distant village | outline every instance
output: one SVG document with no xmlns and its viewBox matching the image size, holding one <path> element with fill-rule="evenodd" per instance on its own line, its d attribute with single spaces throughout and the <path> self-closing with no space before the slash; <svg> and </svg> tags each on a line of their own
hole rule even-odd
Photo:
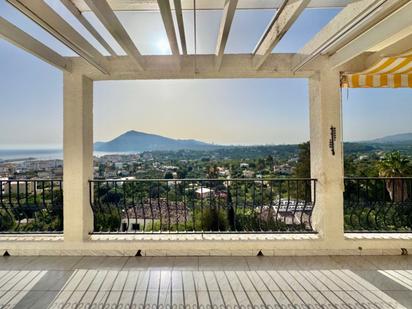
<svg viewBox="0 0 412 309">
<path fill-rule="evenodd" d="M 298 224 L 304 224 L 308 229 L 309 215 L 312 209 L 312 202 L 294 197 L 295 191 L 278 195 L 279 187 L 274 194 L 272 203 L 268 200 L 271 186 L 265 178 L 286 177 L 294 176 L 295 169 L 299 160 L 298 153 L 292 153 L 287 157 L 280 159 L 273 155 L 260 156 L 253 158 L 239 159 L 231 157 L 219 157 L 212 154 L 198 153 L 192 150 L 179 155 L 174 152 L 146 152 L 139 154 L 111 154 L 94 157 L 94 179 L 105 179 L 104 184 L 112 188 L 115 182 L 117 186 L 123 186 L 125 181 L 138 179 L 162 179 L 158 196 L 142 199 L 139 207 L 132 207 L 124 211 L 118 219 L 122 231 L 133 231 L 160 228 L 162 220 L 170 221 L 172 225 L 190 221 L 192 225 L 198 219 L 185 203 L 185 199 L 174 194 L 178 188 L 183 188 L 184 198 L 191 198 L 198 207 L 203 203 L 210 208 L 212 201 L 221 205 L 229 203 L 229 188 L 233 185 L 234 179 L 243 178 L 247 182 L 241 182 L 238 188 L 243 196 L 242 202 L 236 199 L 236 203 L 245 203 L 243 207 L 248 207 L 264 222 L 281 222 L 285 227 Z M 63 179 L 63 160 L 56 159 L 50 160 L 28 159 L 0 161 L 0 196 L 3 200 L 19 198 L 24 194 L 26 199 L 36 194 L 40 194 L 44 191 L 43 182 L 29 181 L 24 180 L 54 180 L 46 183 L 48 187 L 45 192 L 55 192 L 56 197 L 61 189 L 61 182 L 55 180 Z M 257 183 L 256 188 L 262 195 L 265 191 L 265 199 L 258 199 L 245 191 L 248 186 L 253 186 Z M 98 191 L 100 201 L 106 202 L 115 197 L 115 193 L 106 195 L 103 191 Z M 189 181 L 183 182 L 183 179 L 218 179 L 223 180 L 213 183 L 209 182 Z M 193 226 L 194 229 L 213 228 L 207 227 Z M 166 194 L 165 188 L 175 188 Z M 247 193 L 247 202 L 243 200 Z M 246 216 L 244 212 L 238 214 Z M 131 197 L 124 195 L 126 199 Z"/>
<path fill-rule="evenodd" d="M 252 209 L 259 219 L 268 223 L 274 221 L 277 225 L 280 221 L 285 227 L 301 225 L 307 230 L 310 226 L 310 216 L 313 205 L 303 183 L 299 186 L 295 183 L 281 188 L 281 184 L 271 182 L 270 178 L 308 178 L 302 175 L 302 166 L 308 173 L 309 159 L 309 152 L 307 148 L 268 152 L 270 148 L 250 147 L 245 154 L 244 150 L 195 151 L 144 152 L 139 154 L 109 154 L 93 157 L 93 178 L 97 180 L 101 179 L 108 188 L 118 186 L 127 187 L 127 181 L 143 179 L 160 179 L 157 194 L 150 191 L 151 197 L 140 200 L 140 206 L 127 209 L 118 218 L 122 231 L 152 230 L 161 229 L 161 220 L 166 218 L 173 224 L 197 220 L 196 216 L 188 210 L 184 197 L 190 198 L 198 204 L 215 202 L 221 205 L 229 205 L 231 200 L 230 189 L 239 190 L 243 197 L 241 204 Z M 0 196 L 2 200 L 23 194 L 30 196 L 43 193 L 42 182 L 22 180 L 49 180 L 47 192 L 59 192 L 62 183 L 54 180 L 63 180 L 63 160 L 58 159 L 46 160 L 27 158 L 0 161 Z M 351 153 L 346 159 L 344 170 L 356 174 L 376 175 L 376 164 L 384 155 L 383 151 Z M 100 200 L 109 205 L 116 197 L 116 192 L 96 190 Z M 252 193 L 255 189 L 260 193 L 258 198 Z M 213 182 L 209 179 L 219 179 L 219 181 Z M 148 190 L 145 186 L 138 190 Z M 203 230 L 203 227 L 191 227 Z M 249 193 L 247 188 L 254 188 Z M 239 183 L 235 179 L 243 179 Z M 235 203 L 240 203 L 237 197 Z M 179 199 L 176 192 L 180 192 Z M 157 207 L 153 211 L 153 204 Z M 169 211 L 171 204 L 173 211 Z M 240 184 L 233 186 L 234 182 Z"/>
<path fill-rule="evenodd" d="M 170 159 L 167 155 L 162 158 L 159 154 L 154 154 L 150 152 L 140 154 L 111 154 L 98 157 L 94 157 L 94 179 L 171 179 L 194 178 L 261 178 L 271 176 L 289 176 L 293 174 L 298 157 L 294 156 L 290 158 L 278 162 L 271 157 L 258 160 L 249 159 L 247 160 L 236 160 L 228 158 L 222 159 L 207 158 L 203 157 L 198 159 L 182 160 Z M 11 160 L 0 162 L 0 180 L 39 179 L 62 179 L 63 175 L 63 160 L 59 159 L 47 160 L 39 160 L 28 158 L 15 161 Z"/>
<path fill-rule="evenodd" d="M 211 178 L 217 179 L 254 178 L 305 177 L 296 172 L 300 151 L 297 145 L 283 145 L 279 146 L 254 146 L 238 148 L 234 147 L 206 151 L 190 150 L 168 151 L 149 151 L 141 153 L 127 154 L 108 154 L 94 157 L 94 168 L 93 179 L 99 179 L 121 180 L 128 179 L 168 179 L 172 180 L 192 178 L 200 179 Z M 63 159 L 51 159 L 43 160 L 32 158 L 0 160 L 0 180 L 63 179 Z M 345 144 L 345 176 L 377 176 L 376 162 L 382 158 L 387 151 L 384 147 L 374 148 L 358 144 Z M 412 153 L 404 151 L 411 159 Z"/>
</svg>

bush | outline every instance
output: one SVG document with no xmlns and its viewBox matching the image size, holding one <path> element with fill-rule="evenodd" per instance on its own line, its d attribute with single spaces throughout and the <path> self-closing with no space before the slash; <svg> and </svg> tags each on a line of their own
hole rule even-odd
<svg viewBox="0 0 412 309">
<path fill-rule="evenodd" d="M 107 213 L 95 213 L 94 222 L 94 231 L 117 231 L 120 227 L 121 220 L 119 215 L 116 211 L 112 210 L 111 212 Z"/>
<path fill-rule="evenodd" d="M 229 227 L 228 219 L 226 215 L 226 211 L 222 209 L 219 210 L 215 207 L 211 207 L 209 208 L 203 209 L 203 212 L 199 211 L 196 214 L 196 230 L 199 231 L 203 230 L 206 231 L 227 231 Z"/>
<path fill-rule="evenodd" d="M 0 231 L 10 231 L 14 230 L 14 221 L 12 217 L 5 211 L 1 210 L 0 213 Z"/>
</svg>

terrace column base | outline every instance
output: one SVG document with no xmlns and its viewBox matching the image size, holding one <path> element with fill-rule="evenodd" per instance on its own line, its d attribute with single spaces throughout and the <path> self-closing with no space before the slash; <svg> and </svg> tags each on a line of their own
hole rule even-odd
<svg viewBox="0 0 412 309">
<path fill-rule="evenodd" d="M 89 197 L 89 186 L 88 181 L 93 177 L 93 81 L 82 75 L 66 73 L 64 75 L 64 180 L 63 185 L 64 207 L 64 241 L 77 242 L 81 242 L 85 240 L 89 237 L 89 233 L 93 231 L 93 214 L 90 206 Z"/>
<path fill-rule="evenodd" d="M 326 69 L 311 77 L 309 81 L 310 109 L 310 138 L 311 160 L 311 177 L 317 179 L 316 190 L 316 204 L 313 215 L 313 225 L 315 229 L 326 242 L 330 242 L 331 246 L 338 246 L 340 242 L 344 240 L 343 197 L 343 166 L 342 137 L 341 108 L 340 81 L 339 72 L 326 67 Z"/>
</svg>

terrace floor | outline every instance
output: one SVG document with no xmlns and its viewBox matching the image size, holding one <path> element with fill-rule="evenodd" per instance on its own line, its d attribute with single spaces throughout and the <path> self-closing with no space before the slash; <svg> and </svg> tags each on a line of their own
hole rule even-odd
<svg viewBox="0 0 412 309">
<path fill-rule="evenodd" d="M 297 308 L 339 308 L 412 308 L 412 256 L 331 256 L 309 257 L 100 257 L 17 257 L 11 256 L 0 258 L 0 308 L 168 308 L 195 308 L 199 307 L 210 308 L 212 304 L 216 308 Z"/>
</svg>

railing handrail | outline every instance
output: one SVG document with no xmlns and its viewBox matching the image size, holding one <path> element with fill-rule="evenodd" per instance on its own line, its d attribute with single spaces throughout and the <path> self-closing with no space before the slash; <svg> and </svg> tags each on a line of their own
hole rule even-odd
<svg viewBox="0 0 412 309">
<path fill-rule="evenodd" d="M 344 177 L 345 180 L 380 180 L 395 179 L 399 179 L 412 180 L 412 176 L 394 177 L 386 177 L 382 176 L 376 177 L 355 177 L 347 176 L 349 177 Z"/>
<path fill-rule="evenodd" d="M 94 233 L 106 232 L 125 233 L 181 232 L 190 233 L 227 232 L 238 233 L 248 232 L 261 233 L 294 232 L 313 231 L 311 220 L 316 198 L 316 178 L 199 178 L 161 179 L 101 179 L 89 180 L 89 190 L 91 207 L 94 215 Z"/>
<path fill-rule="evenodd" d="M 162 178 L 156 179 L 93 179 L 88 182 L 138 182 L 143 181 L 147 182 L 160 181 L 166 181 L 164 182 L 171 181 L 317 181 L 317 178 L 288 178 L 283 178 L 192 178 L 170 179 L 166 179 Z"/>
<path fill-rule="evenodd" d="M 35 179 L 0 179 L 0 234 L 25 234 L 36 233 L 40 234 L 55 233 L 63 233 L 63 179 Z"/>
<path fill-rule="evenodd" d="M 43 179 L 37 178 L 35 179 L 0 179 L 0 182 L 7 182 L 26 181 L 28 182 L 33 181 L 42 181 L 46 182 L 57 181 L 63 181 L 63 179 L 52 178 L 50 179 Z"/>
<path fill-rule="evenodd" d="M 412 177 L 381 177 L 345 177 L 344 208 L 345 232 L 372 232 L 376 233 L 381 232 L 403 232 L 412 233 Z"/>
</svg>

